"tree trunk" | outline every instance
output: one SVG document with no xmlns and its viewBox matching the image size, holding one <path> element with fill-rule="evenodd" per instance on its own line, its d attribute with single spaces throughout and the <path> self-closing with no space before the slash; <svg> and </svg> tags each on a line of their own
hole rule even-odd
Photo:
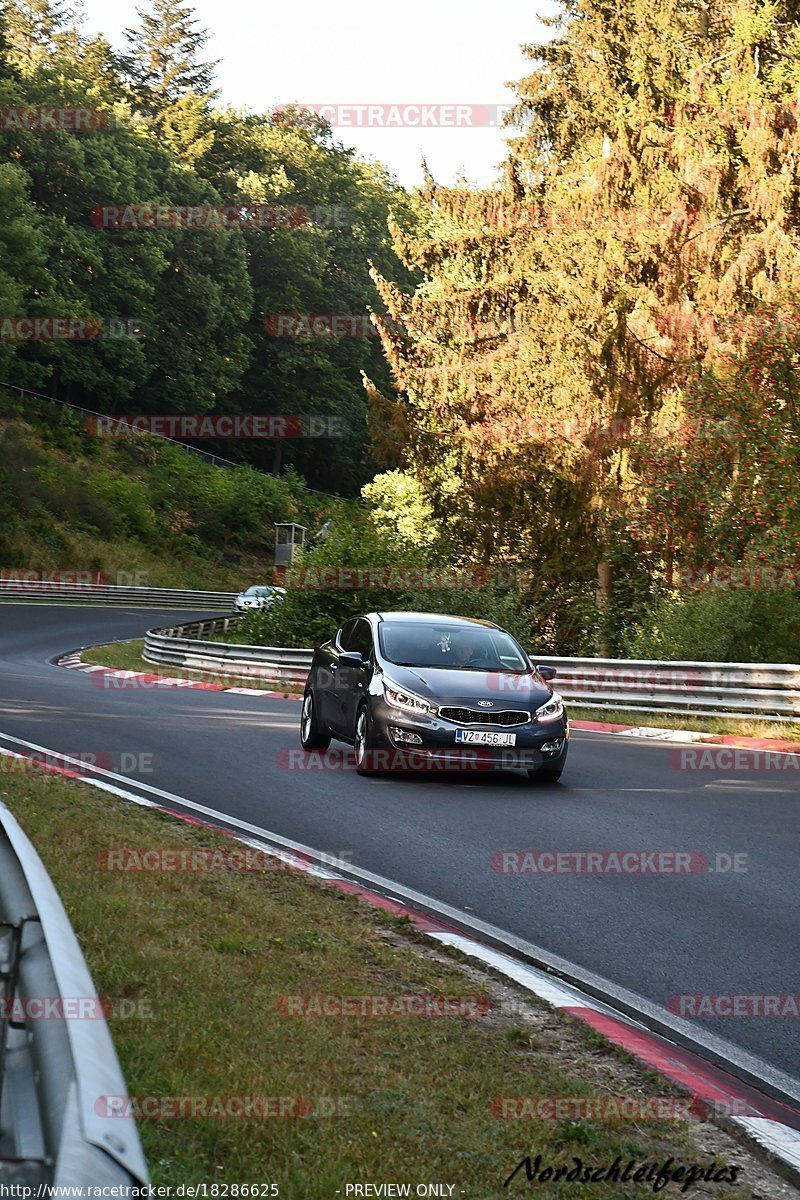
<svg viewBox="0 0 800 1200">
<path fill-rule="evenodd" d="M 597 573 L 598 585 L 596 593 L 596 599 L 602 618 L 600 634 L 598 640 L 598 653 L 600 657 L 610 657 L 610 647 L 608 639 L 607 620 L 610 614 L 613 595 L 612 578 L 613 580 L 611 564 L 605 561 L 599 561 L 597 565 Z"/>
</svg>

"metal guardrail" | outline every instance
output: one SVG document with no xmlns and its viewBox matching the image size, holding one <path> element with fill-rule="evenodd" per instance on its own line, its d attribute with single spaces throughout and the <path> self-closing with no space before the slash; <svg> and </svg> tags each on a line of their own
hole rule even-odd
<svg viewBox="0 0 800 1200">
<path fill-rule="evenodd" d="M 558 690 L 566 699 L 583 706 L 680 715 L 691 713 L 710 716 L 745 717 L 752 719 L 800 721 L 800 665 L 611 659 L 538 656 L 536 662 L 555 667 L 558 672 Z"/>
<path fill-rule="evenodd" d="M 534 661 L 558 669 L 557 689 L 565 700 L 587 707 L 666 714 L 741 717 L 753 719 L 800 721 L 800 665 L 576 658 L 538 655 Z M 198 670 L 221 671 L 244 678 L 263 677 L 304 684 L 313 650 L 244 645 L 200 640 L 231 628 L 235 617 L 207 622 L 194 622 L 169 629 L 153 629 L 146 634 L 144 656 L 149 662 Z"/>
<path fill-rule="evenodd" d="M 31 581 L 0 578 L 0 599 L 5 598 L 44 602 L 56 600 L 78 603 L 99 603 L 132 607 L 151 607 L 233 610 L 236 593 L 181 589 L 173 589 L 67 582 L 52 580 Z"/>
<path fill-rule="evenodd" d="M 143 656 L 146 661 L 199 671 L 221 673 L 244 680 L 262 679 L 271 682 L 304 683 L 311 664 L 312 650 L 257 646 L 201 640 L 222 632 L 226 633 L 243 618 L 239 613 L 225 617 L 190 622 L 174 627 L 149 630 L 146 635 Z"/>
<path fill-rule="evenodd" d="M 120 1106 L 103 1098 L 126 1097 L 125 1083 L 105 1019 L 30 1018 L 31 999 L 35 998 L 62 1005 L 79 1000 L 98 1013 L 101 1004 L 82 953 L 59 896 L 36 851 L 9 810 L 0 803 L 0 994 L 6 1002 L 0 1015 L 0 1185 L 57 1186 L 105 1186 L 122 1189 L 112 1193 L 123 1197 L 150 1180 L 134 1120 L 128 1115 L 108 1115 Z M 16 997 L 18 1011 L 5 1005 Z"/>
</svg>

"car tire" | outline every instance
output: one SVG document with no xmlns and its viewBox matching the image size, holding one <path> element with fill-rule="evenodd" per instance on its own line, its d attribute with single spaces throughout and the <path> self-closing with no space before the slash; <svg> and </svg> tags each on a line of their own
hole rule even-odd
<svg viewBox="0 0 800 1200">
<path fill-rule="evenodd" d="M 331 741 L 330 736 L 321 732 L 318 726 L 315 700 L 312 691 L 308 691 L 304 694 L 301 718 L 301 743 L 304 750 L 327 750 Z"/>
<path fill-rule="evenodd" d="M 552 784 L 558 782 L 564 769 L 564 764 L 554 767 L 549 767 L 533 768 L 528 770 L 528 778 L 531 783 Z"/>
<path fill-rule="evenodd" d="M 374 767 L 369 764 L 374 751 L 374 742 L 371 716 L 367 704 L 362 704 L 357 713 L 354 737 L 355 764 L 357 773 L 362 776 L 370 776 L 376 773 Z"/>
</svg>

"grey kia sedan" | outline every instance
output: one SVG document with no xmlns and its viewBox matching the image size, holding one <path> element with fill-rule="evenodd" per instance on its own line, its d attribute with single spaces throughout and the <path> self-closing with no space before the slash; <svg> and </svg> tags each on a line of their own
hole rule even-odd
<svg viewBox="0 0 800 1200">
<path fill-rule="evenodd" d="M 301 721 L 301 741 L 305 750 L 326 750 L 333 738 L 354 746 L 356 771 L 364 775 L 390 770 L 429 770 L 438 767 L 482 770 L 523 768 L 531 779 L 554 783 L 560 778 L 568 753 L 569 725 L 562 698 L 551 687 L 554 669 L 535 666 L 514 636 L 491 622 L 429 613 L 375 612 L 352 617 L 330 639 L 315 650 L 304 694 Z"/>
</svg>

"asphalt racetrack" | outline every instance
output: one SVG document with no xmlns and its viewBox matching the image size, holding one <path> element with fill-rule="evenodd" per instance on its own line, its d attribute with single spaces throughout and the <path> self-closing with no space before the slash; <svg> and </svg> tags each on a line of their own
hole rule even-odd
<svg viewBox="0 0 800 1200">
<path fill-rule="evenodd" d="M 187 612 L 0 603 L 0 732 L 61 752 L 110 755 L 115 769 L 141 784 L 166 790 L 348 861 L 482 919 L 662 1006 L 678 994 L 786 995 L 800 992 L 800 889 L 798 885 L 800 770 L 686 769 L 676 745 L 573 730 L 569 761 L 560 785 L 530 785 L 524 776 L 481 773 L 360 778 L 352 767 L 307 770 L 297 765 L 299 701 L 177 688 L 111 690 L 90 674 L 57 668 L 51 660 L 79 646 L 142 635 L 146 628 L 187 618 Z M 707 856 L 710 866 L 731 866 L 687 874 L 519 873 L 501 871 L 504 851 L 693 851 Z M 753 1016 L 694 1019 L 698 1032 L 714 1033 L 790 1075 L 800 1076 L 800 1018 Z"/>
</svg>

